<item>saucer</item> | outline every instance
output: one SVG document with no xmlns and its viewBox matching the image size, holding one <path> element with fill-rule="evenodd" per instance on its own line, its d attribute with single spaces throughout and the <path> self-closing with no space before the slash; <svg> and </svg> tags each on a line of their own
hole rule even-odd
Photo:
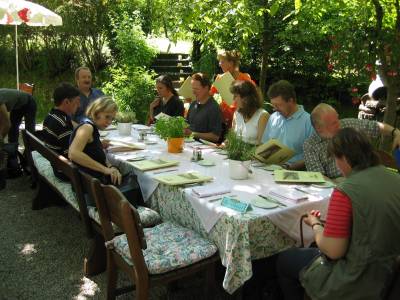
<svg viewBox="0 0 400 300">
<path fill-rule="evenodd" d="M 255 206 L 256 207 L 267 209 L 271 209 L 275 208 L 279 206 L 277 203 L 270 202 L 264 199 L 260 198 L 255 198 L 250 201 L 251 205 Z"/>
<path fill-rule="evenodd" d="M 216 165 L 214 161 L 208 160 L 202 160 L 198 161 L 198 164 L 202 166 L 214 166 Z"/>
</svg>

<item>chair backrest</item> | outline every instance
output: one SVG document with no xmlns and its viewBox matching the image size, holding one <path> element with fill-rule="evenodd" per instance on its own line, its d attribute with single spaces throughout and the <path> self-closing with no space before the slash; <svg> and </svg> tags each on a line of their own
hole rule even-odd
<svg viewBox="0 0 400 300">
<path fill-rule="evenodd" d="M 136 274 L 145 275 L 149 273 L 144 259 L 142 250 L 146 249 L 147 247 L 142 226 L 140 221 L 140 217 L 135 208 L 131 206 L 120 191 L 114 185 L 103 185 L 97 178 L 92 178 L 91 183 L 92 194 L 96 202 L 100 217 L 101 224 L 103 231 L 104 237 L 106 241 L 111 241 L 115 236 L 111 223 L 113 223 L 123 230 L 126 235 L 133 264 L 135 266 Z"/>
<path fill-rule="evenodd" d="M 83 195 L 81 182 L 79 176 L 78 169 L 73 163 L 63 156 L 55 152 L 46 146 L 44 142 L 40 140 L 37 136 L 26 130 L 23 130 L 23 137 L 25 145 L 28 151 L 26 151 L 28 158 L 27 158 L 31 168 L 35 169 L 33 164 L 32 151 L 36 151 L 49 161 L 53 167 L 62 172 L 70 181 L 73 188 L 75 192 L 77 201 L 79 208 L 80 214 L 85 223 L 86 227 L 87 233 L 90 237 L 92 235 L 90 221 L 88 214 L 86 203 Z"/>
<path fill-rule="evenodd" d="M 19 90 L 20 90 L 27 93 L 31 95 L 33 95 L 34 89 L 34 84 L 28 83 L 20 83 L 19 86 Z"/>
<path fill-rule="evenodd" d="M 392 156 L 388 153 L 382 150 L 378 150 L 377 152 L 379 157 L 380 157 L 381 162 L 384 166 L 395 169 L 398 169 L 396 162 L 393 156 Z"/>
</svg>

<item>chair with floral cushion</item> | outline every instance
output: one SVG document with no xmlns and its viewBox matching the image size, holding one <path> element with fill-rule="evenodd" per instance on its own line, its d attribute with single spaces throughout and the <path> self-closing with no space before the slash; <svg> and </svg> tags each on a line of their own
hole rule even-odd
<svg viewBox="0 0 400 300">
<path fill-rule="evenodd" d="M 118 295 L 127 291 L 126 287 L 117 289 L 117 275 L 118 269 L 127 273 L 136 291 L 136 299 L 149 299 L 149 289 L 155 285 L 168 283 L 197 272 L 205 271 L 207 282 L 204 299 L 213 299 L 215 284 L 214 272 L 216 263 L 219 259 L 216 246 L 193 231 L 170 223 L 163 223 L 151 228 L 143 228 L 138 211 L 130 205 L 118 189 L 111 185 L 102 185 L 97 179 L 93 179 L 91 185 L 92 192 L 99 210 L 100 217 L 107 248 L 107 261 L 108 283 L 107 299 L 114 299 Z M 112 227 L 112 223 L 116 224 L 125 233 L 121 235 L 115 235 Z"/>
</svg>

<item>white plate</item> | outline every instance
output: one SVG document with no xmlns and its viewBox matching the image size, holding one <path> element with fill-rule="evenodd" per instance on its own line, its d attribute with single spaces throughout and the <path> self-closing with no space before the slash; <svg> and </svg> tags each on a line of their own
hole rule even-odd
<svg viewBox="0 0 400 300">
<path fill-rule="evenodd" d="M 279 170 L 283 169 L 283 167 L 278 165 L 270 164 L 272 165 L 268 165 L 262 168 L 267 171 L 272 171 Z"/>
<path fill-rule="evenodd" d="M 255 198 L 250 201 L 251 205 L 255 206 L 256 207 L 267 209 L 271 209 L 275 208 L 279 206 L 277 203 L 270 202 L 266 200 L 259 197 L 257 198 Z"/>
<path fill-rule="evenodd" d="M 202 166 L 214 166 L 216 165 L 214 161 L 208 160 L 202 160 L 198 161 L 198 164 Z"/>
<path fill-rule="evenodd" d="M 331 182 L 327 181 L 327 182 L 316 184 L 311 184 L 311 186 L 318 188 L 332 188 L 336 186 L 333 182 Z"/>
<path fill-rule="evenodd" d="M 148 140 L 144 142 L 146 145 L 150 145 L 157 144 L 157 141 L 152 140 Z"/>
</svg>

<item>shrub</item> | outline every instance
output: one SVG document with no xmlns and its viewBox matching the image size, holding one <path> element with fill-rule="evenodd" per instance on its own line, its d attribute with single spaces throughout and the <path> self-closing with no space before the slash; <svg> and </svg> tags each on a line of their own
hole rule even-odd
<svg viewBox="0 0 400 300">
<path fill-rule="evenodd" d="M 118 105 L 120 110 L 130 110 L 135 112 L 139 123 L 145 123 L 150 102 L 154 100 L 155 94 L 154 88 L 155 84 L 153 78 L 155 74 L 142 68 L 133 69 L 125 67 L 117 67 L 115 68 L 110 68 L 111 80 L 104 85 L 103 89 L 105 93 L 113 96 Z"/>
</svg>

